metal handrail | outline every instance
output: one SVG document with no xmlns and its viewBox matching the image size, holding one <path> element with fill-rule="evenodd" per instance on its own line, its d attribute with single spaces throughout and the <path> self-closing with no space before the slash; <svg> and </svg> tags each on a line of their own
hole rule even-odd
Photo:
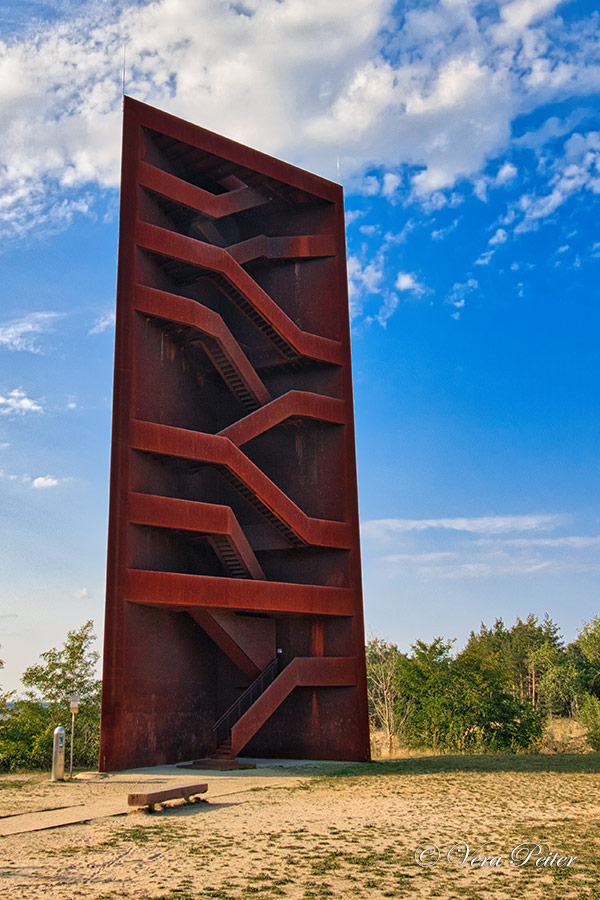
<svg viewBox="0 0 600 900">
<path fill-rule="evenodd" d="M 278 673 L 279 665 L 279 658 L 277 655 L 245 690 L 241 695 L 222 715 L 213 726 L 212 730 L 216 736 L 221 729 L 223 725 L 226 725 L 226 731 L 229 732 L 233 723 L 235 723 L 250 707 L 274 680 Z"/>
</svg>

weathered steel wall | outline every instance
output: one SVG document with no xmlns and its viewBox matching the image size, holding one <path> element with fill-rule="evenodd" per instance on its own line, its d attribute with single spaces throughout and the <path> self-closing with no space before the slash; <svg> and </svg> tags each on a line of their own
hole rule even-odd
<svg viewBox="0 0 600 900">
<path fill-rule="evenodd" d="M 369 754 L 342 188 L 337 185 L 125 97 L 120 228 L 103 703 L 100 768 L 106 770 L 176 761 L 213 754 L 366 759 Z M 229 720 L 226 746 L 212 726 L 276 657 L 279 669 L 251 706 Z"/>
</svg>

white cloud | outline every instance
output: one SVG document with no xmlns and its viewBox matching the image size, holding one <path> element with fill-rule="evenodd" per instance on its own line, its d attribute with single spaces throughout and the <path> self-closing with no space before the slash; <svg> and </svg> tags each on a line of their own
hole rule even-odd
<svg viewBox="0 0 600 900">
<path fill-rule="evenodd" d="M 347 263 L 349 287 L 350 313 L 352 319 L 357 317 L 362 312 L 364 296 L 378 294 L 381 290 L 384 277 L 383 258 L 381 252 L 371 261 L 363 262 L 355 255 L 349 256 Z"/>
<path fill-rule="evenodd" d="M 466 302 L 466 298 L 480 286 L 478 282 L 475 278 L 470 278 L 464 283 L 455 283 L 450 294 L 445 302 L 449 304 L 455 308 L 456 312 L 452 314 L 454 318 L 458 318 L 460 313 L 456 311 L 463 309 Z M 480 259 L 476 262 L 480 263 Z"/>
<path fill-rule="evenodd" d="M 377 252 L 373 254 L 364 243 L 360 257 L 354 254 L 347 257 L 351 319 L 355 319 L 361 315 L 367 298 L 383 295 L 383 301 L 375 314 L 370 314 L 363 320 L 368 324 L 377 321 L 383 328 L 398 307 L 399 297 L 394 291 L 384 290 L 386 262 L 390 248 L 404 240 L 404 235 L 411 229 L 409 222 L 400 234 L 387 233 Z M 395 280 L 395 288 L 402 293 L 409 293 L 419 297 L 428 292 L 427 288 L 419 282 L 413 273 L 400 271 Z"/>
<path fill-rule="evenodd" d="M 488 243 L 493 246 L 505 243 L 507 239 L 507 231 L 501 228 L 498 228 L 495 233 L 490 239 Z"/>
<path fill-rule="evenodd" d="M 34 477 L 28 473 L 18 474 L 12 473 L 8 473 L 0 469 L 0 478 L 14 483 L 21 484 L 36 490 L 47 490 L 69 482 L 73 479 L 67 477 L 63 478 L 58 478 L 48 475 Z"/>
<path fill-rule="evenodd" d="M 115 322 L 115 311 L 110 311 L 97 318 L 93 327 L 88 332 L 89 335 L 99 334 L 114 326 Z"/>
<path fill-rule="evenodd" d="M 513 0 L 513 2 L 508 3 L 503 6 L 500 11 L 501 18 L 505 26 L 512 31 L 521 32 L 530 25 L 534 23 L 547 14 L 551 12 L 560 4 L 561 0 Z"/>
<path fill-rule="evenodd" d="M 502 164 L 494 177 L 483 175 L 476 179 L 474 185 L 474 192 L 477 197 L 484 202 L 487 200 L 488 188 L 497 188 L 509 184 L 516 178 L 518 171 L 514 165 L 508 161 Z"/>
<path fill-rule="evenodd" d="M 553 577 L 569 574 L 599 574 L 600 568 L 596 553 L 584 555 L 579 551 L 573 554 L 568 544 L 556 547 L 548 546 L 511 547 L 505 543 L 486 548 L 474 543 L 465 542 L 450 553 L 434 553 L 392 554 L 381 559 L 397 568 L 414 571 L 427 580 L 458 580 L 525 577 Z"/>
<path fill-rule="evenodd" d="M 366 211 L 355 209 L 353 210 L 346 210 L 345 215 L 345 219 L 346 227 L 348 227 L 358 220 L 366 215 Z"/>
<path fill-rule="evenodd" d="M 500 21 L 470 2 L 433 2 L 404 9 L 395 20 L 393 0 L 348 0 L 344 3 L 315 4 L 302 0 L 253 0 L 245 7 L 216 0 L 156 0 L 150 3 L 84 5 L 79 18 L 31 28 L 0 47 L 0 235 L 22 235 L 28 230 L 61 227 L 88 211 L 93 201 L 87 187 L 116 188 L 119 170 L 122 44 L 128 42 L 127 90 L 130 94 L 212 129 L 335 178 L 337 154 L 349 180 L 377 165 L 382 176 L 363 180 L 363 191 L 395 196 L 394 181 L 403 165 L 420 169 L 413 177 L 414 196 L 425 200 L 433 193 L 441 204 L 444 192 L 463 178 L 474 178 L 509 148 L 515 118 L 555 99 L 590 95 L 598 88 L 600 66 L 593 18 L 568 24 L 551 19 L 557 0 L 515 0 L 500 7 Z M 501 171 L 500 184 L 512 174 L 505 163 Z"/>
<path fill-rule="evenodd" d="M 539 152 L 547 143 L 570 133 L 587 117 L 594 117 L 595 114 L 585 109 L 580 108 L 572 112 L 562 120 L 555 116 L 549 118 L 538 128 L 525 133 L 514 140 L 514 145 L 525 147 Z"/>
<path fill-rule="evenodd" d="M 502 539 L 502 545 L 506 547 L 512 547 L 524 549 L 535 548 L 548 548 L 555 549 L 559 548 L 578 549 L 587 549 L 600 547 L 600 536 L 561 536 L 563 537 L 541 538 L 518 538 Z M 483 539 L 480 543 L 484 543 Z"/>
<path fill-rule="evenodd" d="M 380 308 L 376 316 L 377 320 L 382 327 L 386 328 L 388 319 L 393 315 L 397 308 L 399 300 L 397 295 L 393 292 L 386 292 L 383 303 Z"/>
<path fill-rule="evenodd" d="M 384 173 L 383 180 L 382 195 L 389 200 L 393 201 L 396 195 L 398 189 L 402 183 L 402 179 L 396 174 L 392 172 Z"/>
<path fill-rule="evenodd" d="M 51 476 L 47 475 L 48 476 L 39 476 L 33 479 L 31 486 L 34 489 L 38 489 L 43 490 L 55 487 L 59 485 L 59 480 Z"/>
<path fill-rule="evenodd" d="M 372 237 L 381 233 L 380 225 L 365 225 L 359 227 L 359 232 L 364 235 L 368 237 Z"/>
<path fill-rule="evenodd" d="M 431 232 L 431 236 L 433 240 L 443 240 L 450 234 L 455 230 L 459 223 L 459 219 L 457 218 L 452 221 L 451 224 L 443 228 L 436 229 Z"/>
<path fill-rule="evenodd" d="M 512 181 L 517 175 L 517 169 L 511 162 L 505 162 L 499 170 L 494 180 L 494 185 L 503 185 Z"/>
<path fill-rule="evenodd" d="M 550 217 L 575 194 L 586 190 L 596 195 L 600 194 L 600 132 L 594 131 L 584 134 L 574 133 L 564 144 L 563 153 L 553 160 L 551 168 L 550 192 L 541 196 L 530 194 L 522 195 L 514 208 L 520 220 L 514 229 L 516 233 L 535 230 L 541 222 Z"/>
<path fill-rule="evenodd" d="M 434 552 L 414 553 L 406 553 L 392 554 L 382 557 L 382 561 L 393 564 L 430 565 L 455 559 L 457 554 L 451 551 L 432 551 Z"/>
<path fill-rule="evenodd" d="M 367 196 L 377 196 L 380 192 L 381 188 L 381 184 L 378 178 L 372 174 L 361 178 L 360 180 L 352 182 L 352 193 Z"/>
<path fill-rule="evenodd" d="M 399 533 L 410 532 L 419 532 L 437 529 L 480 534 L 496 535 L 514 532 L 553 530 L 565 521 L 565 516 L 558 514 L 525 515 L 476 517 L 465 517 L 422 519 L 381 519 L 362 522 L 361 531 L 363 537 L 375 540 L 387 539 Z"/>
<path fill-rule="evenodd" d="M 417 222 L 412 219 L 408 219 L 399 232 L 395 232 L 389 231 L 385 233 L 385 243 L 388 245 L 396 245 L 403 244 L 407 241 L 408 235 L 415 229 Z M 600 247 L 600 242 L 598 246 Z"/>
<path fill-rule="evenodd" d="M 475 579 L 504 578 L 530 576 L 538 577 L 580 573 L 590 574 L 600 572 L 600 566 L 596 563 L 577 564 L 553 560 L 535 559 L 531 560 L 507 557 L 497 558 L 491 560 L 463 562 L 449 565 L 431 566 L 420 571 L 425 578 L 444 580 Z"/>
<path fill-rule="evenodd" d="M 5 396 L 0 395 L 0 415 L 23 415 L 30 412 L 43 412 L 41 402 L 30 399 L 22 389 L 14 389 Z"/>
<path fill-rule="evenodd" d="M 405 272 L 402 271 L 398 273 L 395 283 L 396 289 L 403 292 L 410 292 L 420 296 L 426 292 L 425 288 L 417 279 L 413 273 Z"/>
<path fill-rule="evenodd" d="M 543 515 L 413 520 L 376 520 L 363 523 L 362 530 L 366 554 L 379 553 L 374 560 L 377 565 L 386 564 L 395 573 L 407 574 L 426 580 L 443 580 L 505 578 L 528 576 L 550 577 L 576 573 L 597 574 L 600 570 L 598 555 L 600 535 L 546 535 L 567 523 L 567 516 Z"/>
<path fill-rule="evenodd" d="M 0 324 L 0 347 L 10 350 L 37 353 L 41 352 L 39 341 L 41 335 L 54 332 L 56 322 L 64 315 L 54 312 L 35 312 L 20 318 L 15 318 Z"/>
<path fill-rule="evenodd" d="M 383 297 L 383 302 L 374 317 L 367 317 L 366 321 L 377 321 L 381 327 L 386 328 L 388 320 L 390 319 L 397 309 L 399 302 L 398 294 L 393 291 L 385 290 Z M 412 273 L 404 272 L 399 272 L 395 282 L 395 286 L 397 290 L 403 293 L 410 293 L 417 297 L 421 297 L 427 290 L 423 285 L 418 282 L 416 278 Z M 383 266 L 383 259 L 390 245 L 386 242 L 382 247 L 380 254 L 380 265 Z"/>
<path fill-rule="evenodd" d="M 488 265 L 493 257 L 495 250 L 487 250 L 482 253 L 475 261 L 475 265 Z M 462 298 L 462 304 L 464 307 L 464 298 Z"/>
</svg>

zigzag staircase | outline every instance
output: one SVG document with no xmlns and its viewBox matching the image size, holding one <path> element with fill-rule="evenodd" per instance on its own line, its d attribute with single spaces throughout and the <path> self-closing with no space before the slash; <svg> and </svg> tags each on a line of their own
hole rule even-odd
<svg viewBox="0 0 600 900">
<path fill-rule="evenodd" d="M 342 196 L 340 187 L 125 99 L 129 125 L 125 169 L 132 181 L 122 207 L 121 234 L 126 247 L 120 258 L 109 556 L 113 573 L 109 588 L 115 613 L 109 624 L 102 766 L 140 765 L 133 748 L 144 745 L 144 764 L 155 765 L 162 757 L 213 752 L 216 760 L 232 760 L 245 749 L 269 756 L 294 755 L 293 733 L 306 752 L 348 759 L 368 756 L 359 553 Z M 162 664 L 149 673 L 135 650 L 148 645 Z M 156 697 L 151 709 L 141 709 L 136 684 Z M 131 692 L 123 703 L 119 690 Z"/>
<path fill-rule="evenodd" d="M 232 728 L 253 705 L 278 676 L 279 672 L 279 660 L 276 656 L 243 693 L 223 714 L 215 723 L 212 728 L 216 749 L 212 755 L 214 759 L 233 759 L 237 755 L 233 752 L 232 739 Z"/>
<path fill-rule="evenodd" d="M 351 686 L 356 683 L 356 659 L 343 657 L 296 657 L 280 671 L 277 657 L 271 661 L 255 680 L 218 720 L 213 727 L 216 749 L 213 755 L 214 759 L 231 760 L 238 756 L 251 739 L 296 687 Z"/>
</svg>

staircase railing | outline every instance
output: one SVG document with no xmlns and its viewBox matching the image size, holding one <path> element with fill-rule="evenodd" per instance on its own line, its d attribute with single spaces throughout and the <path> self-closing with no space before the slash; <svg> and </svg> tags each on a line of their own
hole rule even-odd
<svg viewBox="0 0 600 900">
<path fill-rule="evenodd" d="M 215 737 L 217 747 L 223 742 L 230 732 L 233 725 L 244 714 L 275 679 L 279 673 L 279 659 L 277 655 L 240 696 L 223 714 L 215 723 L 212 730 Z"/>
</svg>

